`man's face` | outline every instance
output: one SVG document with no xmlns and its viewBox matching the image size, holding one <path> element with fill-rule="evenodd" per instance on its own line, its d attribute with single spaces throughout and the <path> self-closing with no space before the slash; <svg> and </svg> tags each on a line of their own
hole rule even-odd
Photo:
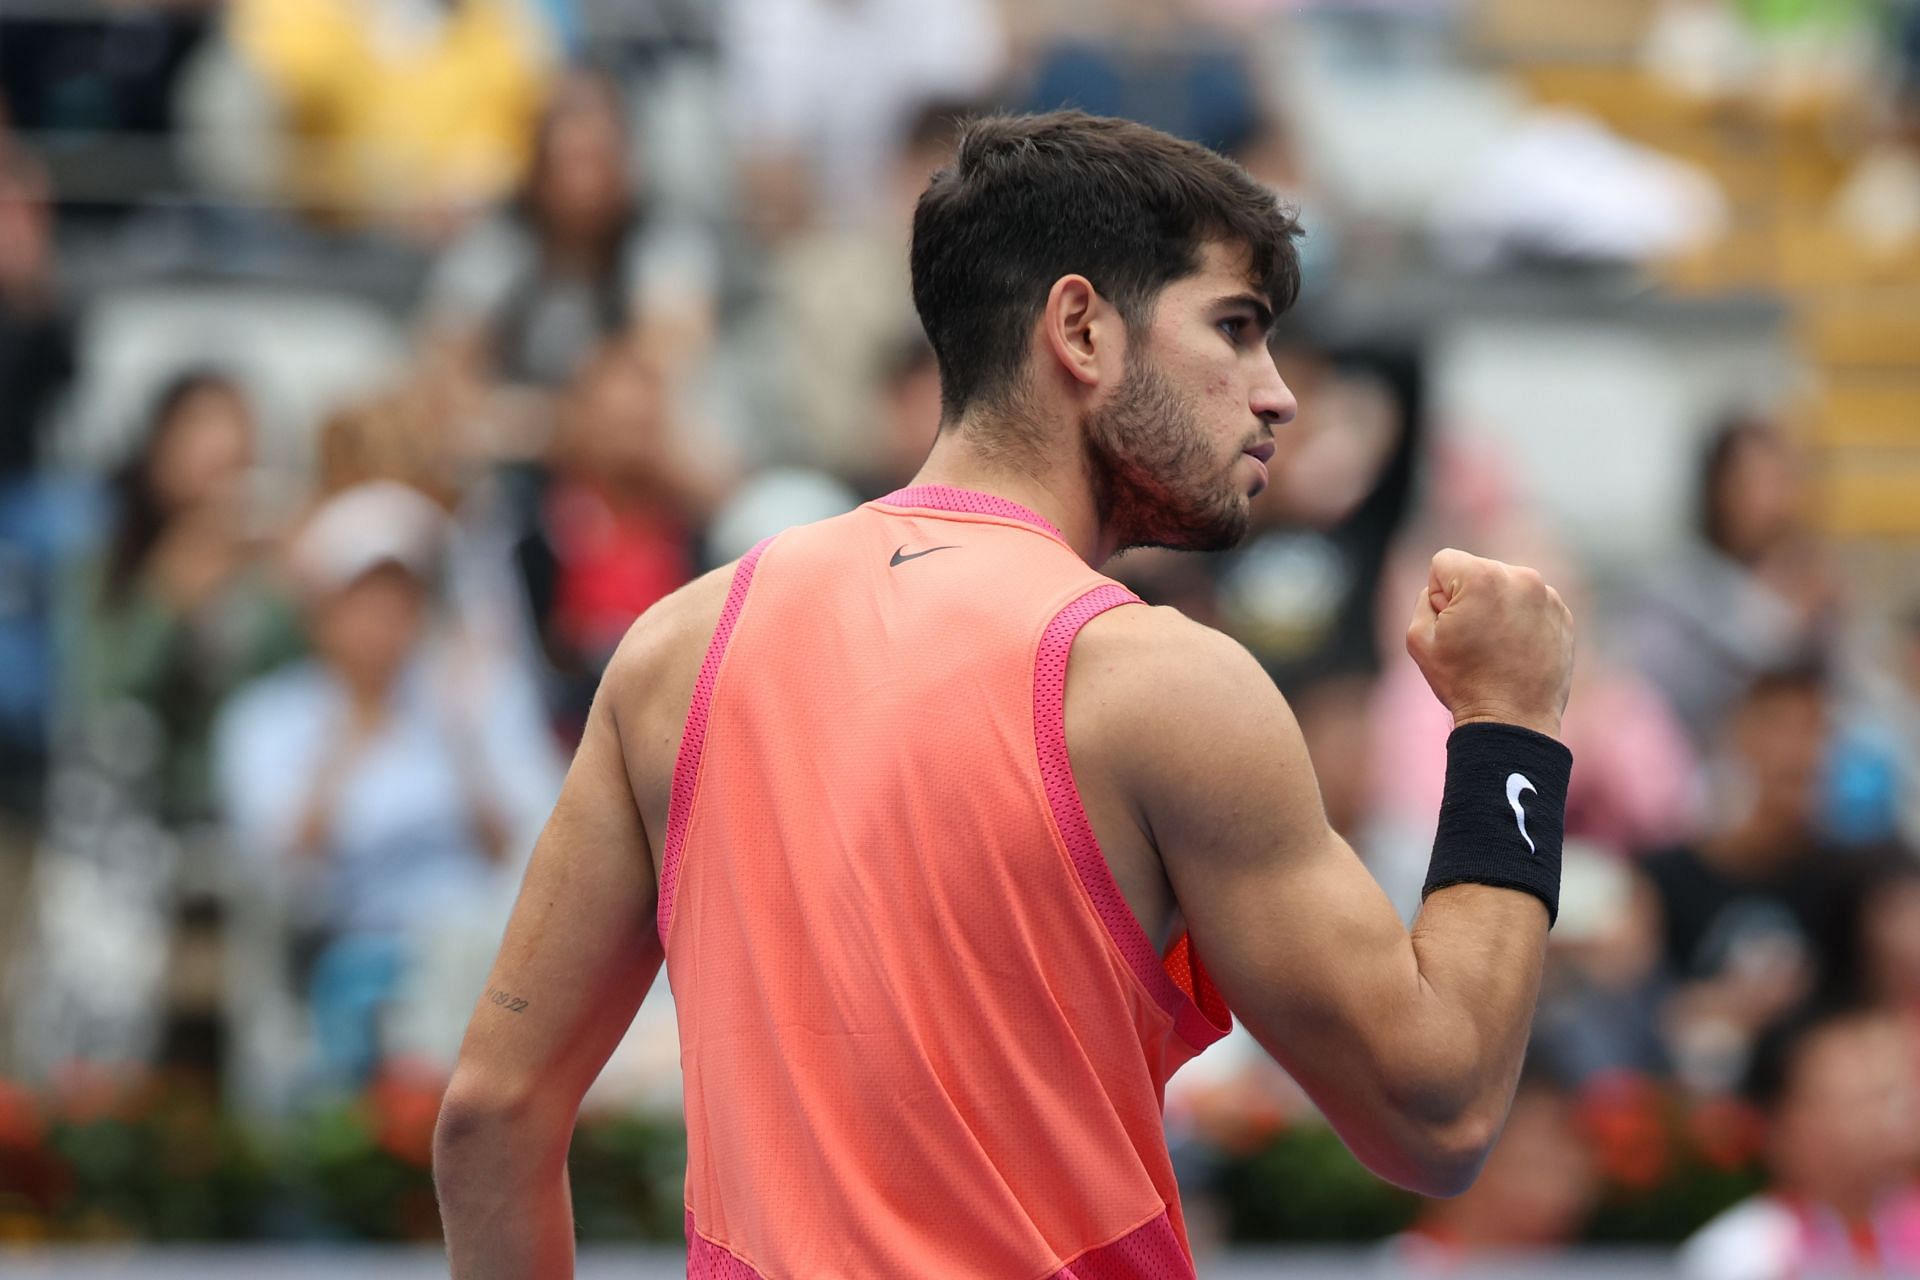
<svg viewBox="0 0 1920 1280">
<path fill-rule="evenodd" d="M 1248 281 L 1244 253 L 1209 244 L 1199 271 L 1164 288 L 1149 322 L 1130 332 L 1126 374 L 1113 393 L 1087 416 L 1087 461 L 1105 526 L 1116 533 L 1119 547 L 1159 546 L 1185 550 L 1216 550 L 1237 544 L 1248 530 L 1251 498 L 1266 487 L 1275 427 L 1292 421 L 1297 407 L 1267 348 L 1268 303 Z"/>
</svg>

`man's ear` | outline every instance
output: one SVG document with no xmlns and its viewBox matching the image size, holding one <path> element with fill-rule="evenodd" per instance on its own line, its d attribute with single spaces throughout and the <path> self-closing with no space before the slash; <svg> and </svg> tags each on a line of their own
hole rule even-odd
<svg viewBox="0 0 1920 1280">
<path fill-rule="evenodd" d="M 1041 317 L 1042 337 L 1053 360 L 1071 377 L 1088 388 L 1119 379 L 1124 366 L 1124 327 L 1118 312 L 1083 275 L 1071 274 L 1059 278 L 1049 291 Z"/>
</svg>

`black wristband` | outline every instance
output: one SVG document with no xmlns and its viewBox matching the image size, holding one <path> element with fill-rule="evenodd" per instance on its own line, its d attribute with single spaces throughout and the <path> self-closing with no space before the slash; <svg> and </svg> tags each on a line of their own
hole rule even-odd
<svg viewBox="0 0 1920 1280">
<path fill-rule="evenodd" d="M 1430 866 L 1421 897 L 1445 887 L 1466 882 L 1531 892 L 1547 906 L 1550 924 L 1557 918 L 1566 799 L 1572 764 L 1571 752 L 1559 741 L 1523 727 L 1499 723 L 1475 723 L 1457 727 L 1449 737 L 1446 781 Z"/>
</svg>

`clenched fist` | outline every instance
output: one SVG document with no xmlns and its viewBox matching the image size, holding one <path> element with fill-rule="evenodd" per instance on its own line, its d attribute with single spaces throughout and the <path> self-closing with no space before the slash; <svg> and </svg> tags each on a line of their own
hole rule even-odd
<svg viewBox="0 0 1920 1280">
<path fill-rule="evenodd" d="M 1557 737 L 1571 682 L 1574 653 L 1573 618 L 1557 592 L 1534 570 L 1447 549 L 1435 554 L 1407 636 L 1407 648 L 1440 701 L 1451 711 L 1456 725 L 1484 721 L 1512 723 Z"/>
</svg>

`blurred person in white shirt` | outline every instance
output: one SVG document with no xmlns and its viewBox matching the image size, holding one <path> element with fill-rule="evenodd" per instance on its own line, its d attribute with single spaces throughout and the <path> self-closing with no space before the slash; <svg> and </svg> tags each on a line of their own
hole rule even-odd
<svg viewBox="0 0 1920 1280">
<path fill-rule="evenodd" d="M 434 627 L 433 585 L 446 533 L 444 514 L 430 500 L 399 483 L 376 481 L 337 494 L 316 512 L 293 542 L 289 557 L 303 589 L 314 655 L 241 689 L 224 711 L 216 730 L 214 765 L 234 850 L 287 906 L 296 950 L 296 980 L 312 1002 L 319 1076 L 328 1084 L 353 1085 L 365 1081 L 383 1053 L 382 1011 L 402 990 L 412 959 L 440 933 L 468 925 L 497 932 L 537 825 L 557 794 L 561 767 L 530 678 L 506 664 L 476 665 Z"/>
<path fill-rule="evenodd" d="M 1914 1177 L 1920 1158 L 1920 1081 L 1916 1081 L 1914 1037 L 1887 1011 L 1856 1005 L 1821 1008 L 1794 1015 L 1763 1036 L 1749 1069 L 1746 1092 L 1767 1114 L 1769 1187 L 1712 1220 L 1683 1246 L 1680 1269 L 1685 1280 L 1786 1280 L 1803 1277 L 1911 1276 L 1920 1270 L 1920 1184 Z"/>
</svg>

